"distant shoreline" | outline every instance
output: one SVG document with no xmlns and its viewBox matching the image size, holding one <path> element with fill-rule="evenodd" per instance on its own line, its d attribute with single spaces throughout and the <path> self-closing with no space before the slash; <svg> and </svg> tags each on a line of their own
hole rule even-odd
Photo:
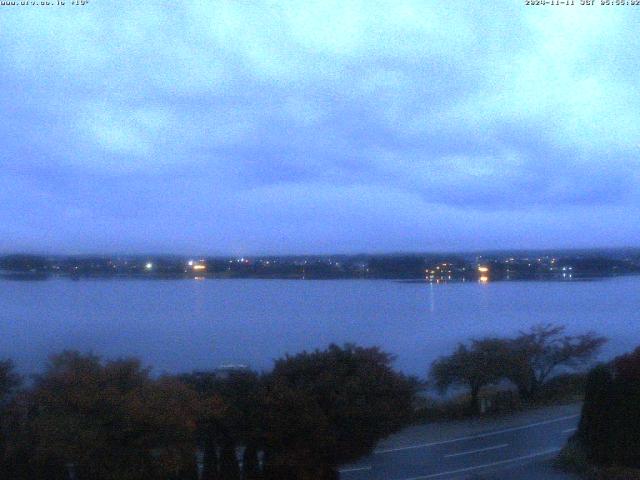
<svg viewBox="0 0 640 480">
<path fill-rule="evenodd" d="M 347 281 L 351 280 L 366 281 L 390 281 L 395 283 L 411 285 L 420 284 L 428 285 L 461 284 L 527 282 L 572 283 L 594 282 L 613 278 L 630 277 L 637 277 L 639 273 L 631 273 L 615 275 L 590 276 L 567 278 L 552 278 L 548 277 L 528 278 L 497 279 L 485 282 L 475 279 L 458 279 L 435 281 L 423 278 L 381 277 L 315 277 L 275 276 L 217 276 L 213 275 L 197 278 L 192 276 L 152 275 L 84 275 L 74 276 L 50 274 L 36 274 L 32 275 L 28 274 L 12 273 L 4 274 L 0 273 L 0 280 L 12 282 L 42 282 L 50 280 L 59 280 L 80 281 L 85 280 L 108 281 L 194 281 L 198 282 L 212 280 L 278 280 L 301 281 Z"/>
<path fill-rule="evenodd" d="M 47 256 L 16 254 L 0 256 L 0 278 L 19 281 L 38 280 L 60 277 L 76 280 L 83 278 L 106 279 L 191 280 L 224 279 L 337 280 L 345 279 L 390 280 L 414 283 L 448 283 L 512 281 L 582 281 L 636 274 L 640 274 L 640 251 L 621 250 L 605 252 L 561 252 L 541 254 L 501 252 L 489 255 L 427 254 L 387 255 L 340 255 L 249 257 L 104 256 Z"/>
</svg>

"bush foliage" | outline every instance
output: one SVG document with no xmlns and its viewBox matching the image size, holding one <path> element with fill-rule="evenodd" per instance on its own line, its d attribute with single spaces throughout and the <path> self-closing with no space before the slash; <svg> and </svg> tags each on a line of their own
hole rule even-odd
<svg viewBox="0 0 640 480">
<path fill-rule="evenodd" d="M 617 358 L 609 364 L 596 367 L 588 375 L 583 411 L 577 437 L 585 447 L 588 461 L 601 465 L 616 465 L 640 468 L 640 347 L 633 352 Z"/>
<path fill-rule="evenodd" d="M 331 345 L 328 349 L 286 357 L 277 361 L 273 372 L 261 375 L 243 369 L 221 376 L 215 371 L 176 376 L 155 377 L 135 359 L 104 361 L 94 355 L 66 352 L 52 356 L 45 369 L 28 388 L 19 389 L 20 380 L 9 361 L 0 362 L 0 477 L 15 480 L 171 480 L 233 480 L 237 479 L 296 480 L 337 478 L 336 467 L 370 452 L 379 440 L 408 424 L 412 417 L 415 381 L 391 369 L 392 357 L 376 348 Z"/>
</svg>

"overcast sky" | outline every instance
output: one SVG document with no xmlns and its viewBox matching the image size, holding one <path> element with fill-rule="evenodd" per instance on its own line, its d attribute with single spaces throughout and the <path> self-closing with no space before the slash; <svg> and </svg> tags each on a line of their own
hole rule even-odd
<svg viewBox="0 0 640 480">
<path fill-rule="evenodd" d="M 481 2 L 365 2 L 151 1 L 120 2 L 93 0 L 86 7 L 73 7 L 68 0 L 66 7 L 0 6 L 0 251 L 92 252 L 267 253 L 460 250 L 487 248 L 634 246 L 640 245 L 640 7 L 524 6 L 524 0 Z"/>
</svg>

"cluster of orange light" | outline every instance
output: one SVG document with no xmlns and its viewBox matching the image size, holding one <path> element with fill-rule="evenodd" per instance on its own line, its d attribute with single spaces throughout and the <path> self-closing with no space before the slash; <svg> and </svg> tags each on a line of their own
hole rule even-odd
<svg viewBox="0 0 640 480">
<path fill-rule="evenodd" d="M 479 281 L 482 283 L 487 283 L 489 280 L 489 276 L 487 275 L 489 271 L 489 268 L 485 266 L 478 266 L 478 272 L 482 274 L 481 276 L 480 274 Z"/>
</svg>

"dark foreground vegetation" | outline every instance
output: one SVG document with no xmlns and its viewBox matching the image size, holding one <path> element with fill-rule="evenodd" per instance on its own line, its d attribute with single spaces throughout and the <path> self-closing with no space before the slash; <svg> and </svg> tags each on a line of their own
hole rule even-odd
<svg viewBox="0 0 640 480">
<path fill-rule="evenodd" d="M 370 452 L 378 441 L 408 424 L 412 418 L 416 381 L 392 370 L 390 356 L 375 348 L 331 345 L 327 350 L 289 356 L 277 361 L 271 373 L 261 375 L 245 370 L 231 371 L 222 376 L 214 371 L 156 378 L 135 359 L 104 361 L 93 355 L 67 351 L 52 357 L 43 372 L 25 387 L 9 361 L 0 363 L 0 478 L 16 480 L 140 480 L 333 479 L 337 478 L 336 467 Z"/>
<path fill-rule="evenodd" d="M 578 390 L 582 385 L 578 376 L 568 374 L 572 371 L 582 368 L 592 360 L 606 340 L 592 332 L 576 336 L 566 335 L 564 326 L 543 324 L 535 326 L 513 338 L 493 337 L 473 340 L 468 344 L 460 344 L 453 354 L 441 358 L 433 363 L 430 373 L 431 382 L 444 393 L 450 386 L 465 387 L 469 392 L 468 413 L 479 413 L 496 401 L 508 402 L 507 409 L 517 403 L 531 404 L 546 401 L 561 391 L 562 382 L 572 382 Z M 487 396 L 487 390 L 494 393 Z"/>
<path fill-rule="evenodd" d="M 105 361 L 93 355 L 67 351 L 51 356 L 43 372 L 26 382 L 16 374 L 11 361 L 0 362 L 0 479 L 24 480 L 337 480 L 337 467 L 369 454 L 380 440 L 416 421 L 446 419 L 456 410 L 456 402 L 426 406 L 419 381 L 392 370 L 392 357 L 376 348 L 364 348 L 349 344 L 277 359 L 271 372 L 259 374 L 244 368 L 206 371 L 156 377 L 135 358 Z M 538 325 L 514 338 L 487 338 L 460 345 L 452 354 L 433 363 L 429 378 L 443 391 L 456 384 L 469 392 L 462 415 L 486 414 L 486 407 L 507 392 L 509 410 L 517 403 L 534 405 L 584 386 L 581 376 L 570 373 L 587 363 L 606 340 L 592 333 L 569 337 L 561 326 Z M 627 420 L 637 421 L 638 389 L 629 379 L 637 378 L 640 349 L 634 356 L 618 359 L 612 366 L 600 367 L 589 376 L 585 411 L 580 434 L 593 460 L 616 463 L 638 445 L 638 426 L 625 430 Z"/>
<path fill-rule="evenodd" d="M 560 460 L 563 465 L 593 478 L 604 479 L 640 479 L 640 347 L 633 352 L 619 357 L 609 363 L 600 365 L 592 369 L 587 378 L 585 398 L 581 419 L 578 431 L 562 454 Z"/>
</svg>

